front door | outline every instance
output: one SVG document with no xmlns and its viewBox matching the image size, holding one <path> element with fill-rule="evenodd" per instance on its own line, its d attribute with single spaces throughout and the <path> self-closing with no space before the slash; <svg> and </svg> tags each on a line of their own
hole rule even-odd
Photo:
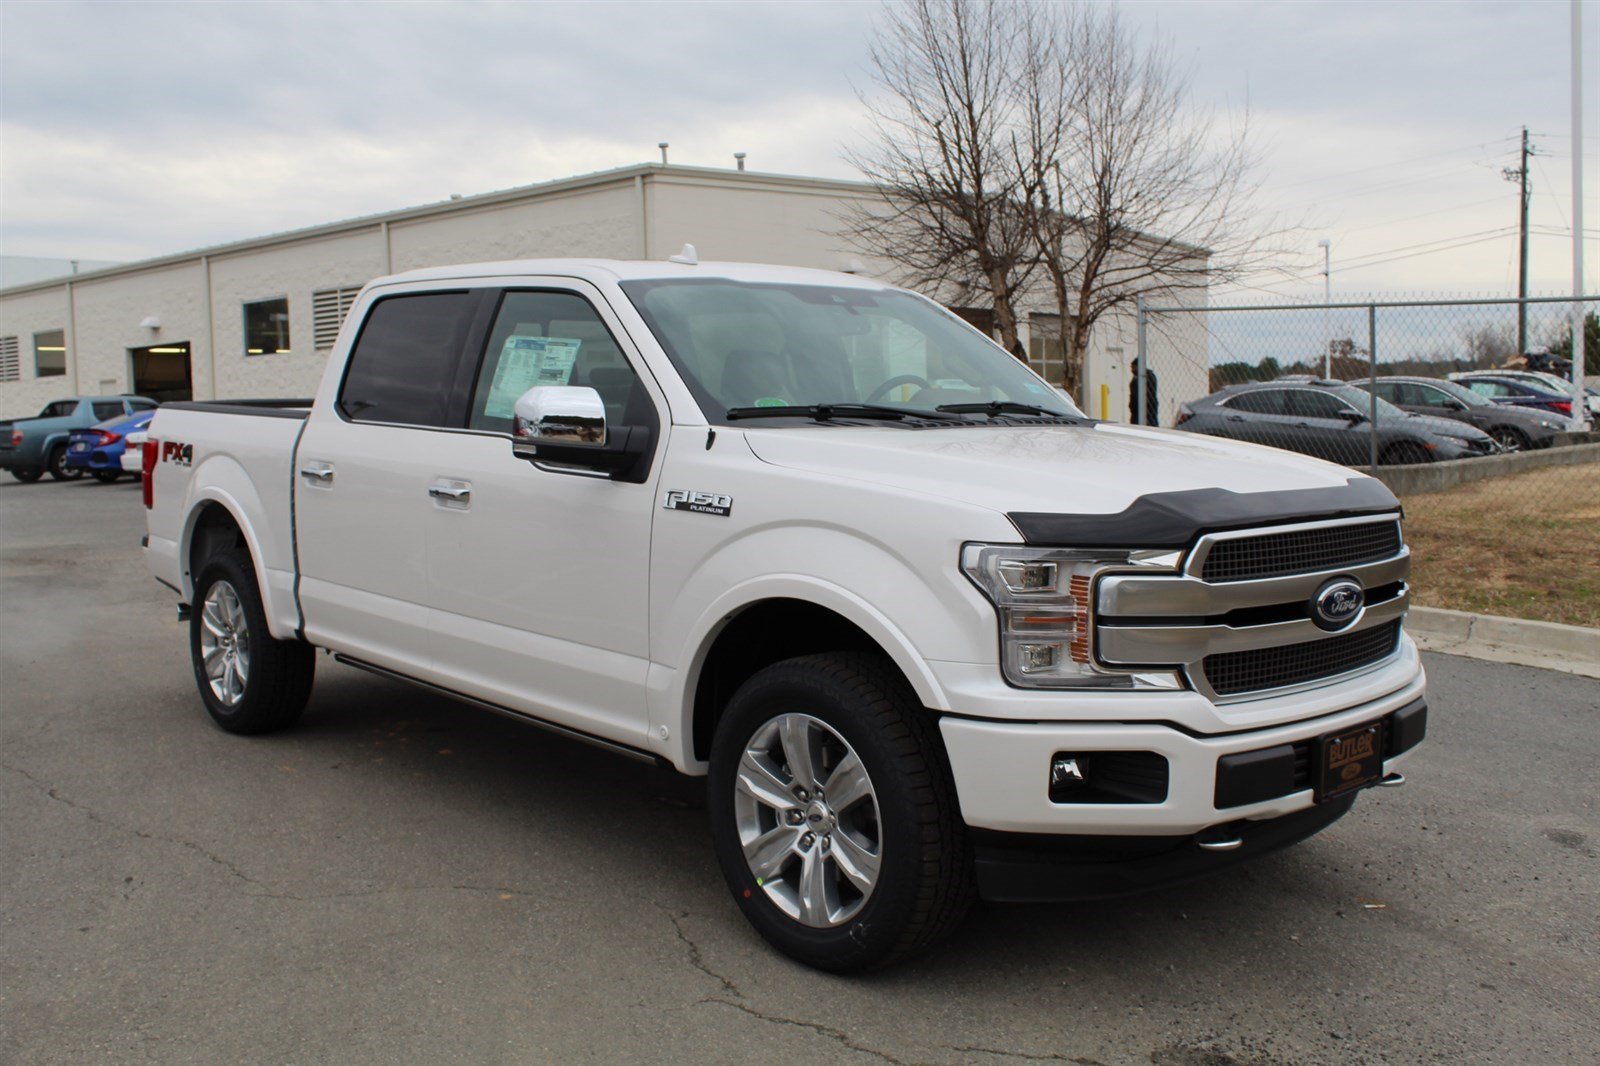
<svg viewBox="0 0 1600 1066">
<path fill-rule="evenodd" d="M 608 433 L 626 425 L 648 429 L 659 452 L 663 405 L 635 368 L 643 365 L 598 292 L 569 280 L 503 294 L 472 391 L 465 431 L 441 436 L 427 458 L 427 473 L 440 491 L 430 506 L 426 543 L 438 667 L 448 688 L 635 747 L 647 747 L 648 586 L 650 537 L 659 462 L 643 483 L 627 483 L 589 472 L 535 465 L 511 454 L 513 401 L 534 384 L 581 385 L 597 389 L 606 405 Z"/>
</svg>

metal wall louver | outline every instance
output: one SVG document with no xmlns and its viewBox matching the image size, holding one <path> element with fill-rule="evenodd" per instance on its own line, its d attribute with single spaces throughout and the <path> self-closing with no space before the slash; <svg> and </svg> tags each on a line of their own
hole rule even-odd
<svg viewBox="0 0 1600 1066">
<path fill-rule="evenodd" d="M 340 288 L 313 291 L 314 346 L 317 351 L 326 351 L 333 347 L 340 328 L 361 290 L 360 285 Z"/>
<path fill-rule="evenodd" d="M 15 336 L 0 337 L 0 381 L 20 381 L 19 339 Z"/>
</svg>

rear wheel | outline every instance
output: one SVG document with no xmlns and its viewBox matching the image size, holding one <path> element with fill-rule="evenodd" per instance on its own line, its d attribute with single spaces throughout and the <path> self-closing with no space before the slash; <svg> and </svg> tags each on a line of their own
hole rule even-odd
<svg viewBox="0 0 1600 1066">
<path fill-rule="evenodd" d="M 196 605 L 190 619 L 191 655 L 197 684 L 206 709 L 221 729 L 240 734 L 264 733 L 289 727 L 299 719 L 309 696 L 315 671 L 315 651 L 309 644 L 295 640 L 283 641 L 271 638 L 249 555 L 233 547 L 214 556 L 205 564 L 195 590 Z"/>
<path fill-rule="evenodd" d="M 1490 436 L 1507 452 L 1515 452 L 1524 450 L 1530 447 L 1530 439 L 1520 431 L 1510 426 L 1500 426 L 1490 429 Z"/>
<path fill-rule="evenodd" d="M 43 471 L 38 468 L 12 468 L 10 471 L 12 477 L 18 481 L 24 483 L 31 483 L 36 482 L 41 478 Z"/>
<path fill-rule="evenodd" d="M 49 451 L 46 466 L 52 480 L 74 480 L 82 476 L 82 468 L 66 466 L 66 447 L 62 444 L 58 444 Z"/>
<path fill-rule="evenodd" d="M 887 964 L 930 944 L 956 927 L 975 897 L 970 846 L 935 722 L 891 666 L 878 657 L 854 653 L 810 656 L 778 663 L 758 672 L 737 691 L 720 722 L 711 754 L 708 802 L 713 843 L 726 880 L 745 916 L 772 945 L 801 962 L 832 972 L 852 972 Z"/>
</svg>

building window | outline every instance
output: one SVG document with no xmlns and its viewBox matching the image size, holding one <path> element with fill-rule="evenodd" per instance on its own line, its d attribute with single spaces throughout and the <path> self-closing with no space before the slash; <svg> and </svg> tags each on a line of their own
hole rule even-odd
<svg viewBox="0 0 1600 1066">
<path fill-rule="evenodd" d="M 361 290 L 361 286 L 342 287 L 313 291 L 313 310 L 314 346 L 317 351 L 326 351 L 333 347 L 340 329 Z"/>
<path fill-rule="evenodd" d="M 246 355 L 287 354 L 290 350 L 288 299 L 283 297 L 244 304 L 245 346 Z"/>
<path fill-rule="evenodd" d="M 37 377 L 64 376 L 66 372 L 66 351 L 64 330 L 55 330 L 34 334 L 35 368 Z"/>
<path fill-rule="evenodd" d="M 16 381 L 20 379 L 19 366 L 19 342 L 17 337 L 0 337 L 0 381 Z"/>
</svg>

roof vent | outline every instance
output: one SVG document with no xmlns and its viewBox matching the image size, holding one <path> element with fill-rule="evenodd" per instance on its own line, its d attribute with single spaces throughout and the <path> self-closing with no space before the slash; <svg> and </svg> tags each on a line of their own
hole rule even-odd
<svg viewBox="0 0 1600 1066">
<path fill-rule="evenodd" d="M 699 261 L 695 245 L 686 242 L 678 254 L 669 257 L 669 262 L 685 265 L 698 265 Z"/>
</svg>

